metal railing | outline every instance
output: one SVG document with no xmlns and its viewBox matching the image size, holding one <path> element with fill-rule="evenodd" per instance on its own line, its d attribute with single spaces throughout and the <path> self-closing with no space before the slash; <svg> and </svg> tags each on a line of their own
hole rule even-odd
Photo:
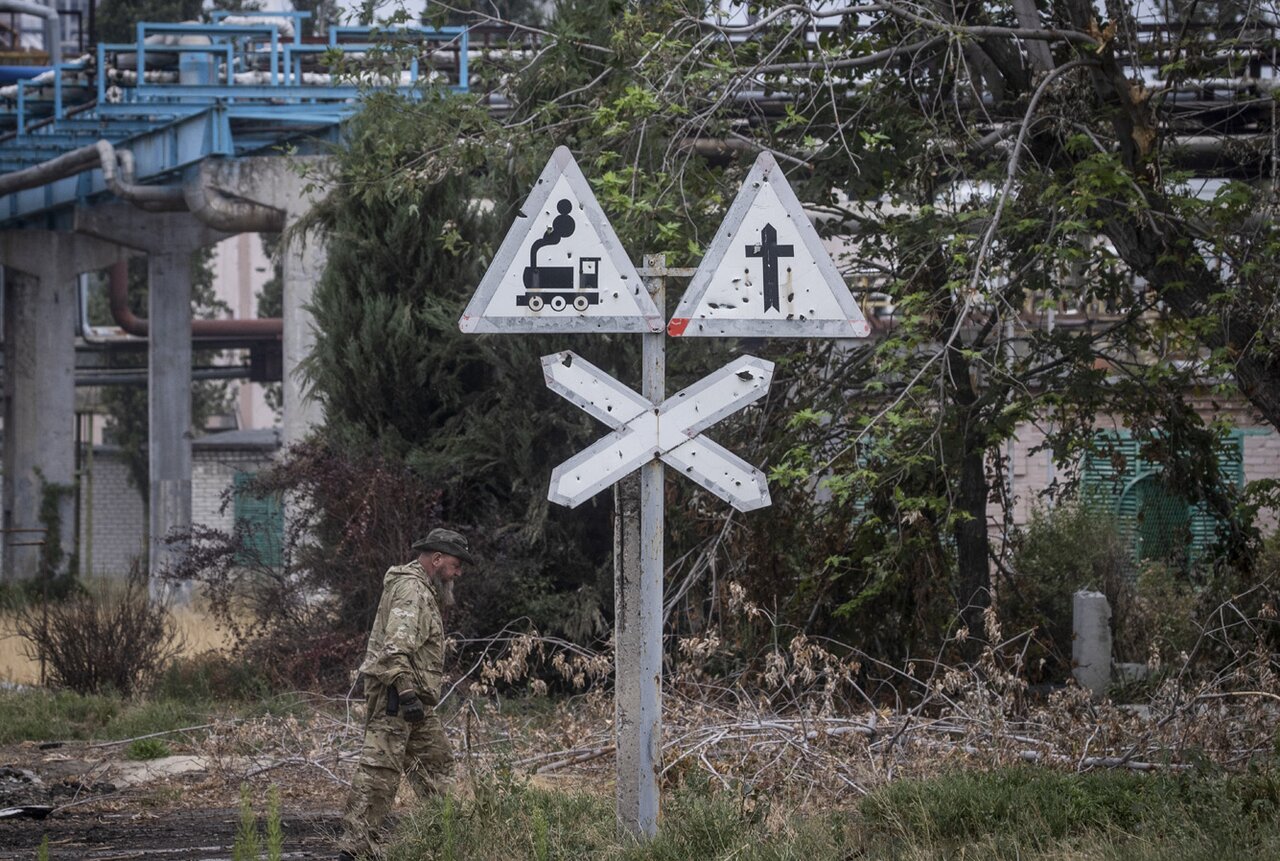
<svg viewBox="0 0 1280 861">
<path fill-rule="evenodd" d="M 388 28 L 332 27 L 325 39 L 303 38 L 302 29 L 309 12 L 214 12 L 210 24 L 139 22 L 134 43 L 98 43 L 93 56 L 59 64 L 34 77 L 0 89 L 0 132 L 12 132 L 0 145 L 34 133 L 57 134 L 59 123 L 86 109 L 103 127 L 103 136 L 111 138 L 110 119 L 156 116 L 173 118 L 202 110 L 210 105 L 288 107 L 294 115 L 311 109 L 329 114 L 350 112 L 361 94 L 371 88 L 389 86 L 409 93 L 428 83 L 458 92 L 468 91 L 468 30 L 460 27 L 436 29 L 414 26 Z M 403 54 L 377 51 L 385 40 L 405 49 Z M 390 69 L 387 64 L 402 60 L 402 68 Z M 373 57 L 381 68 L 371 69 Z"/>
</svg>

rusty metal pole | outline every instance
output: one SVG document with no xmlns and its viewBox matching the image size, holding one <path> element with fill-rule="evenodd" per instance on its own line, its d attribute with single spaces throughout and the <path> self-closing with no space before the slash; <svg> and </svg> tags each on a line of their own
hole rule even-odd
<svg viewBox="0 0 1280 861">
<path fill-rule="evenodd" d="M 630 478 L 620 481 L 616 494 L 615 559 L 615 730 L 617 742 L 616 763 L 616 808 L 619 830 L 643 840 L 656 836 L 659 805 L 658 779 L 661 761 L 662 608 L 664 559 L 664 465 L 656 459 L 640 468 L 638 482 Z M 665 332 L 642 335 L 642 395 L 656 405 L 665 398 Z M 665 309 L 665 255 L 648 255 L 644 259 L 645 284 L 658 309 Z"/>
</svg>

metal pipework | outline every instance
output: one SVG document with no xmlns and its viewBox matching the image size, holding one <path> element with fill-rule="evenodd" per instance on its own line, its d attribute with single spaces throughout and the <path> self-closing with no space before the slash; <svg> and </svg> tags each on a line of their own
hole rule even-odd
<svg viewBox="0 0 1280 861">
<path fill-rule="evenodd" d="M 285 213 L 281 210 L 229 195 L 214 187 L 201 166 L 192 178 L 183 185 L 152 186 L 134 183 L 134 155 L 128 150 L 116 150 L 111 142 L 104 139 L 32 167 L 0 176 L 0 197 L 26 189 L 33 188 L 95 168 L 103 170 L 104 181 L 113 194 L 151 211 L 189 211 L 204 223 L 215 229 L 230 233 L 253 232 L 280 232 L 284 229 Z"/>
<path fill-rule="evenodd" d="M 0 12 L 6 11 L 29 15 L 44 19 L 44 41 L 50 64 L 56 68 L 62 63 L 62 31 L 60 18 L 56 9 L 30 0 L 0 0 Z"/>
<path fill-rule="evenodd" d="M 116 151 L 108 141 L 100 140 L 97 145 L 101 151 L 112 151 L 111 157 L 103 156 L 102 163 L 104 180 L 115 195 L 149 211 L 183 211 L 187 209 L 182 188 L 178 186 L 149 186 L 134 183 L 135 163 L 132 151 L 125 149 Z M 119 173 L 114 170 L 118 161 Z"/>
<path fill-rule="evenodd" d="M 127 170 L 118 169 L 117 160 L 118 154 L 111 142 L 103 139 L 93 144 L 78 148 L 48 161 L 22 170 L 0 175 L 0 196 L 36 187 L 96 168 L 101 168 L 105 182 L 113 192 L 125 199 L 144 199 L 169 200 L 168 195 L 157 195 L 155 188 L 134 185 L 132 153 L 128 154 Z"/>
<path fill-rule="evenodd" d="M 76 149 L 43 163 L 21 170 L 0 175 L 0 197 L 20 191 L 41 186 L 49 183 L 100 166 L 101 156 L 96 146 L 92 145 Z"/>
<path fill-rule="evenodd" d="M 192 320 L 192 337 L 245 337 L 263 340 L 280 340 L 283 333 L 283 318 L 242 319 Z M 149 321 L 134 314 L 128 304 L 128 265 L 125 260 L 111 266 L 109 280 L 109 305 L 112 316 L 116 323 L 129 334 L 142 337 L 149 336 Z"/>
</svg>

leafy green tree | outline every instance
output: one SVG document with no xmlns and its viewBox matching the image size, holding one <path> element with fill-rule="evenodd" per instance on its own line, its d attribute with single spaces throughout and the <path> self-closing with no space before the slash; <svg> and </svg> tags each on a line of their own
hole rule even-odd
<svg viewBox="0 0 1280 861">
<path fill-rule="evenodd" d="M 1206 72 L 1206 51 L 1232 51 L 1233 40 L 1198 41 L 1185 31 L 1158 58 L 1140 39 L 1129 8 L 1100 23 L 1084 0 L 1057 0 L 1040 9 L 1023 2 L 825 10 L 780 2 L 733 4 L 746 24 L 718 24 L 702 3 L 561 4 L 534 54 L 489 57 L 476 78 L 500 89 L 510 109 L 496 116 L 478 96 L 371 94 L 337 154 L 338 181 L 316 220 L 330 233 L 330 265 L 314 300 L 320 336 L 310 366 L 332 444 L 390 452 L 446 489 L 444 517 L 489 541 L 495 571 L 479 592 L 495 621 L 522 611 L 553 627 L 568 597 L 589 589 L 608 608 L 608 505 L 570 513 L 549 509 L 543 494 L 550 467 L 599 433 L 546 394 L 535 359 L 567 342 L 554 338 L 460 338 L 455 322 L 514 211 L 556 142 L 572 148 L 629 251 L 664 252 L 676 266 L 698 259 L 757 151 L 774 151 L 802 197 L 823 213 L 823 230 L 845 244 L 844 265 L 883 316 L 872 344 L 752 344 L 780 364 L 768 402 L 725 426 L 734 448 L 771 469 L 776 509 L 740 519 L 678 481 L 667 489 L 675 511 L 672 604 L 692 625 L 718 601 L 708 571 L 740 579 L 784 620 L 896 655 L 932 648 L 954 619 L 976 639 L 989 601 L 992 567 L 1007 569 L 1006 542 L 992 542 L 1013 516 L 1003 451 L 1022 423 L 1040 422 L 1063 474 L 1095 440 L 1098 415 L 1120 416 L 1164 464 L 1169 486 L 1221 514 L 1227 550 L 1245 565 L 1254 537 L 1213 453 L 1226 425 L 1203 421 L 1183 397 L 1191 389 L 1244 398 L 1280 427 L 1274 294 L 1277 239 L 1264 160 L 1221 149 L 1208 165 L 1231 179 L 1207 197 L 1188 183 L 1196 163 L 1172 132 L 1189 122 L 1172 101 L 1126 80 L 1127 62 L 1160 62 L 1174 90 Z M 673 389 L 703 374 L 732 343 L 674 345 L 670 367 Z M 634 339 L 597 336 L 571 344 L 622 377 L 636 367 Z"/>
<path fill-rule="evenodd" d="M 569 410 L 543 385 L 539 356 L 570 345 L 626 378 L 636 375 L 639 339 L 618 336 L 502 338 L 463 337 L 456 323 L 516 210 L 556 144 L 569 143 L 597 182 L 596 191 L 628 247 L 669 252 L 674 264 L 687 257 L 697 227 L 709 238 L 710 207 L 692 222 L 672 176 L 661 169 L 665 121 L 614 69 L 644 55 L 640 44 L 619 55 L 580 49 L 574 38 L 606 43 L 623 12 L 591 4 L 563 6 L 555 27 L 573 37 L 555 38 L 511 93 L 514 115 L 500 123 L 479 97 L 433 94 L 409 101 L 384 93 L 370 94 L 337 155 L 339 180 L 315 216 L 328 233 L 329 263 L 313 300 L 318 338 L 308 369 L 326 414 L 325 438 L 357 451 L 370 445 L 402 459 L 445 491 L 443 519 L 475 533 L 487 570 L 467 588 L 463 601 L 476 631 L 490 631 L 523 612 L 545 630 L 603 635 L 601 609 L 611 606 L 611 521 L 607 498 L 571 512 L 551 507 L 544 496 L 550 468 L 599 435 L 590 420 Z M 720 198 L 704 181 L 710 170 L 689 170 L 683 191 L 706 201 Z M 604 76 L 610 82 L 591 93 L 599 111 L 585 112 L 570 100 Z"/>
<path fill-rule="evenodd" d="M 102 41 L 117 42 L 133 42 L 136 38 L 136 24 L 141 21 L 172 22 L 200 20 L 204 0 L 106 0 L 96 9 L 97 38 Z"/>
<path fill-rule="evenodd" d="M 1223 427 L 1205 424 L 1183 398 L 1196 385 L 1228 394 L 1224 378 L 1280 427 L 1274 318 L 1271 222 L 1245 216 L 1271 206 L 1266 185 L 1230 181 L 1211 200 L 1197 196 L 1158 97 L 1127 81 L 1130 64 L 1180 56 L 1166 71 L 1175 87 L 1210 52 L 1231 52 L 1236 42 L 1200 42 L 1184 30 L 1171 51 L 1141 42 L 1129 8 L 1112 9 L 1118 20 L 1097 24 L 1093 4 L 1071 0 L 1039 12 L 1028 3 L 820 10 L 782 3 L 753 3 L 745 25 L 708 24 L 702 6 L 673 21 L 660 38 L 683 63 L 637 84 L 662 113 L 683 118 L 676 138 L 708 138 L 776 151 L 806 198 L 827 211 L 829 230 L 849 237 L 848 268 L 862 277 L 891 315 L 872 348 L 846 357 L 822 345 L 789 363 L 798 375 L 786 433 L 793 446 L 773 459 L 775 480 L 798 489 L 784 504 L 814 507 L 805 523 L 831 520 L 819 553 L 796 553 L 797 544 L 766 532 L 761 539 L 790 569 L 777 598 L 813 601 L 810 623 L 828 608 L 847 615 L 889 600 L 902 615 L 950 605 L 971 632 L 981 632 L 992 564 L 1004 561 L 989 536 L 1010 514 L 1000 453 L 1021 422 L 1044 421 L 1054 455 L 1065 468 L 1092 439 L 1098 414 L 1122 415 L 1169 466 L 1168 477 L 1182 494 L 1208 501 L 1225 518 L 1236 547 L 1251 537 L 1230 520 L 1235 506 L 1211 452 Z M 1087 328 L 1053 327 L 1052 311 L 1086 308 Z M 1212 169 L 1244 171 L 1224 145 Z M 731 99 L 751 105 L 761 121 L 739 131 L 752 108 L 724 109 Z M 820 482 L 834 501 L 813 500 L 813 482 Z"/>
</svg>

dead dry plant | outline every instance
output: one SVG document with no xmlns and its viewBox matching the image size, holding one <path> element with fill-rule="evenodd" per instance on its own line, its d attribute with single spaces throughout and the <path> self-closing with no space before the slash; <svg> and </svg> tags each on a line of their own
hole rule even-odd
<svg viewBox="0 0 1280 861">
<path fill-rule="evenodd" d="M 709 780 L 742 797 L 744 803 L 845 803 L 894 778 L 931 775 L 954 766 L 992 768 L 1021 762 L 1077 771 L 1093 769 L 1178 770 L 1208 766 L 1235 771 L 1274 757 L 1280 710 L 1277 657 L 1266 647 L 1265 628 L 1276 623 L 1274 615 L 1246 616 L 1235 602 L 1226 602 L 1202 631 L 1198 648 L 1173 667 L 1161 666 L 1139 702 L 1096 701 L 1075 684 L 1050 691 L 1029 689 L 1023 664 L 1030 632 L 1001 639 L 999 619 L 989 609 L 984 628 L 998 641 L 983 644 L 978 660 L 965 664 L 924 657 L 895 666 L 839 644 L 776 628 L 776 640 L 762 657 L 727 675 L 728 649 L 716 630 L 674 643 L 664 684 L 662 779 L 671 786 L 689 779 Z M 614 753 L 611 649 L 593 650 L 535 632 L 508 629 L 490 640 L 466 644 L 474 657 L 447 688 L 441 715 L 459 757 L 459 773 L 473 779 L 496 773 L 558 775 L 577 783 L 606 784 L 611 779 Z M 204 752 L 220 761 L 229 781 L 297 767 L 321 779 L 344 785 L 360 746 L 363 702 L 339 700 L 319 703 L 311 718 L 266 718 L 229 725 L 209 735 Z M 730 602 L 746 616 L 772 626 L 768 613 L 733 592 Z M 1208 671 L 1196 655 L 1209 653 L 1230 656 Z M 539 699 L 552 686 L 570 694 Z M 522 691 L 520 707 L 511 707 L 509 695 Z"/>
</svg>

